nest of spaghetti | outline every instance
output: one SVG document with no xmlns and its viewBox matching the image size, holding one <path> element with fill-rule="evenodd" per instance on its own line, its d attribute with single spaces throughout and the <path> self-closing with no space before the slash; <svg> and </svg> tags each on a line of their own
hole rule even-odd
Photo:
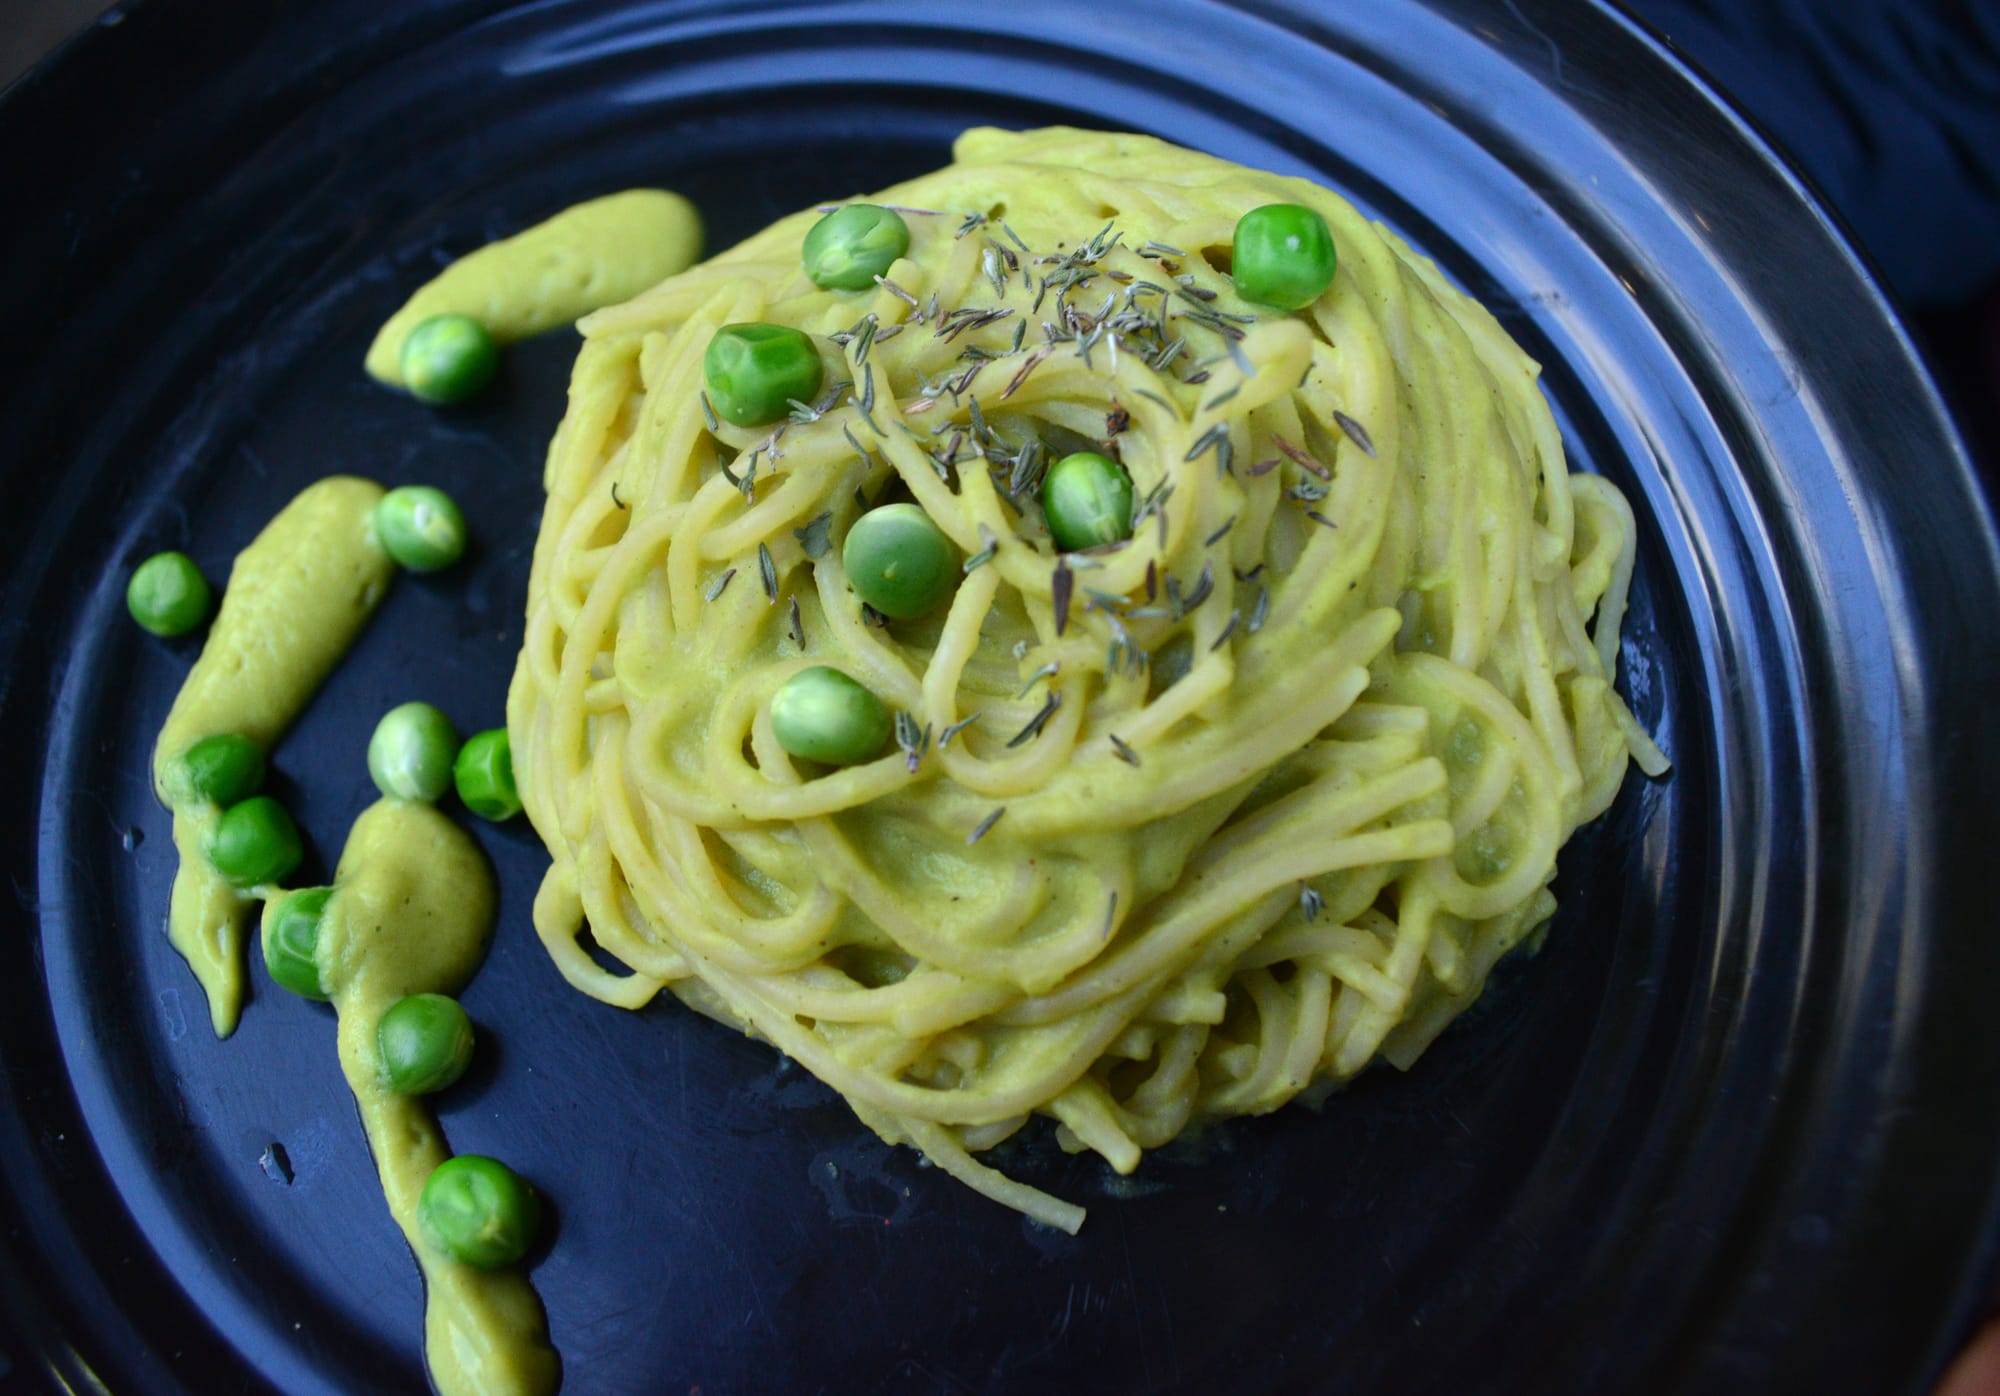
<svg viewBox="0 0 2000 1396">
<path fill-rule="evenodd" d="M 1664 765 L 1611 686 L 1635 526 L 1615 487 L 1569 471 L 1531 359 L 1429 262 L 1326 190 L 1128 134 L 976 131 L 960 137 L 951 167 L 871 196 L 910 224 L 909 251 L 868 291 L 821 291 L 800 269 L 810 209 L 586 322 L 566 415 L 554 442 L 509 723 L 523 803 L 554 859 L 535 910 L 538 931 L 568 981 L 604 1002 L 637 1008 L 665 987 L 700 1011 L 765 1039 L 840 1092 L 865 1123 L 998 1200 L 1072 1231 L 1082 1210 L 1009 1178 L 976 1158 L 1040 1114 L 1066 1149 L 1093 1149 L 1121 1173 L 1188 1127 L 1316 1096 L 1380 1058 L 1405 1068 L 1478 995 L 1493 964 L 1546 925 L 1558 849 L 1612 801 L 1631 760 Z M 953 595 L 931 615 L 892 623 L 864 608 L 841 568 L 841 541 L 859 515 L 890 500 L 914 502 L 963 557 Z M 731 427 L 703 399 L 703 353 L 719 327 L 752 320 L 804 329 L 824 353 L 824 391 L 772 427 Z M 1321 213 L 1340 252 L 1332 287 L 1296 314 L 1247 304 L 1229 277 L 1231 230 L 1244 211 L 1280 200 Z M 795 672 L 821 664 L 849 674 L 894 712 L 896 739 L 877 759 L 835 770 L 790 757 L 773 732 L 770 700 Z M 1130 539 L 1074 555 L 1053 545 L 1036 492 L 1050 460 L 1087 447 L 1121 463 L 1137 501 Z"/>
</svg>

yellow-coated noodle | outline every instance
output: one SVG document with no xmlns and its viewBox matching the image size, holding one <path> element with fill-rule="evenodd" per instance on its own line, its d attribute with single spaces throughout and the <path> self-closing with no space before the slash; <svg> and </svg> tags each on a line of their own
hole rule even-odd
<svg viewBox="0 0 2000 1396">
<path fill-rule="evenodd" d="M 1568 473 L 1533 361 L 1428 262 L 1329 192 L 1132 134 L 968 131 L 948 168 L 873 196 L 906 211 L 911 247 L 873 292 L 822 292 L 800 270 L 808 210 L 584 323 L 567 413 L 555 439 L 508 724 L 524 806 L 553 855 L 535 923 L 563 975 L 589 995 L 634 1008 L 666 986 L 695 1008 L 767 1039 L 841 1092 L 865 1122 L 990 1196 L 1071 1231 L 1083 1214 L 975 1160 L 1038 1113 L 1122 1171 L 1193 1123 L 1268 1110 L 1382 1057 L 1405 1066 L 1477 995 L 1491 965 L 1548 919 L 1557 850 L 1614 796 L 1629 759 L 1665 767 L 1610 685 L 1635 526 L 1612 485 Z M 914 499 L 972 564 L 947 608 L 919 621 L 872 625 L 840 573 L 840 542 L 865 504 Z M 711 425 L 702 402 L 702 354 L 718 326 L 757 319 L 806 329 L 824 350 L 828 391 L 775 429 Z M 840 667 L 905 717 L 900 748 L 838 772 L 797 764 L 774 739 L 767 702 L 786 677 L 814 663 Z M 1233 226 L 1253 206 L 1309 204 L 1331 225 L 1340 267 L 1328 292 L 1295 315 L 1244 304 L 1226 274 Z M 1049 459 L 1084 446 L 1116 454 L 1132 477 L 1140 517 L 1129 544 L 1058 560 L 1033 485 Z"/>
</svg>

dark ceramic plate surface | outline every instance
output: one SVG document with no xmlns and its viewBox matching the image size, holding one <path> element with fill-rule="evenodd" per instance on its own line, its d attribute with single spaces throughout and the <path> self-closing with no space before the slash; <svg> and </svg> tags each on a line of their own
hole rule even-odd
<svg viewBox="0 0 2000 1396">
<path fill-rule="evenodd" d="M 145 778 L 150 743 L 194 648 L 150 640 L 123 619 L 124 577 L 151 550 L 186 547 L 213 577 L 293 491 L 335 470 L 444 485 L 466 504 L 479 544 L 466 567 L 403 583 L 275 759 L 321 873 L 370 792 L 361 752 L 374 715 L 408 696 L 433 698 L 467 730 L 497 723 L 519 628 L 543 446 L 560 413 L 572 334 L 511 352 L 502 389 L 472 409 L 437 414 L 370 384 L 358 367 L 372 329 L 443 260 L 583 197 L 639 183 L 680 188 L 703 206 L 720 247 L 792 208 L 933 168 L 966 124 L 1065 121 L 1143 129 L 1244 162 L 1319 177 L 1401 231 L 1493 309 L 1540 361 L 1574 461 L 1615 478 L 1636 504 L 1643 543 L 1623 684 L 1677 764 L 1664 782 L 1632 778 L 1612 812 L 1565 852 L 1553 933 L 1409 1074 L 1372 1073 L 1317 1113 L 1292 1109 L 1162 1153 L 1127 1182 L 1031 1141 L 1005 1162 L 1092 1211 L 1079 1238 L 1046 1234 L 873 1140 L 829 1093 L 758 1046 L 668 1004 L 627 1015 L 566 990 L 527 925 L 543 854 L 524 825 L 477 829 L 504 883 L 499 943 L 466 999 L 490 1050 L 443 1111 L 455 1147 L 509 1158 L 555 1199 L 557 1238 L 535 1271 L 573 1392 L 1923 1391 L 1991 1282 L 2000 1160 L 2000 938 L 1991 935 L 2000 575 L 1990 517 L 1937 401 L 1873 282 L 1808 195 L 1730 111 L 1625 20 L 1575 3 L 1031 0 L 988 8 L 879 0 L 831 5 L 149 0 L 116 13 L 0 101 L 0 764 L 9 909 L 0 941 L 0 1160 L 7 1182 L 0 1282 L 16 1381 L 140 1392 L 420 1390 L 418 1275 L 383 1207 L 334 1057 L 329 1014 L 256 981 L 241 1031 L 219 1043 L 162 929 L 173 851 Z"/>
</svg>

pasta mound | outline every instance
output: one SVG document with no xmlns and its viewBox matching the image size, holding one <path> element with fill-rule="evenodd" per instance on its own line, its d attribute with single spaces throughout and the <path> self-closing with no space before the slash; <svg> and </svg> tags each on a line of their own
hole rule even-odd
<svg viewBox="0 0 2000 1396">
<path fill-rule="evenodd" d="M 1268 1111 L 1383 1059 L 1404 1067 L 1478 994 L 1491 966 L 1548 920 L 1557 849 L 1612 801 L 1629 761 L 1664 768 L 1610 682 L 1635 536 L 1630 508 L 1605 480 L 1569 474 L 1533 361 L 1428 262 L 1326 190 L 1129 134 L 980 130 L 961 136 L 952 166 L 873 196 L 904 213 L 912 243 L 874 291 L 820 291 L 800 269 L 809 209 L 585 322 L 566 415 L 554 440 L 509 724 L 523 803 L 554 859 L 535 910 L 538 932 L 569 982 L 606 1002 L 636 1008 L 660 990 L 771 1042 L 838 1090 L 867 1124 L 996 1199 L 1074 1231 L 1082 1210 L 1009 1179 L 974 1158 L 1039 1114 L 1122 1172 L 1193 1123 Z M 841 574 L 839 542 L 862 510 L 891 499 L 914 500 L 958 546 L 968 568 L 948 605 L 924 620 L 886 623 L 866 613 Z M 736 428 L 705 410 L 701 357 L 719 326 L 758 319 L 805 329 L 823 349 L 827 391 L 774 428 Z M 792 760 L 773 737 L 768 701 L 788 676 L 817 663 L 842 668 L 897 712 L 898 745 L 877 760 L 830 772 Z M 1227 276 L 1232 227 L 1251 207 L 1306 204 L 1328 221 L 1340 258 L 1333 287 L 1297 314 L 1246 305 Z M 1121 460 L 1139 501 L 1130 542 L 1058 556 L 1035 499 L 1049 461 L 1085 447 Z"/>
</svg>

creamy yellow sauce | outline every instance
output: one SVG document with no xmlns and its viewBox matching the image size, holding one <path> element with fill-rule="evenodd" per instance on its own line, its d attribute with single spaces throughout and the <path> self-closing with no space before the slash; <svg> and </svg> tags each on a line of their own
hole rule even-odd
<svg viewBox="0 0 2000 1396">
<path fill-rule="evenodd" d="M 427 992 L 455 995 L 467 984 L 484 957 L 494 927 L 496 894 L 492 874 L 474 841 L 430 804 L 384 799 L 362 812 L 347 838 L 320 930 L 316 956 L 321 979 L 338 1014 L 338 1052 L 357 1104 L 387 1203 L 419 1262 L 426 1285 L 426 1354 L 434 1383 L 443 1396 L 526 1396 L 554 1391 L 559 1383 L 560 1361 L 548 1341 L 543 1305 L 523 1274 L 516 1270 L 482 1271 L 455 1260 L 430 1244 L 416 1223 L 423 1183 L 451 1153 L 433 1114 L 421 1098 L 399 1095 L 387 1086 L 375 1039 L 381 1014 L 406 995 Z"/>
<path fill-rule="evenodd" d="M 666 191 L 639 188 L 577 204 L 511 238 L 492 243 L 456 261 L 416 293 L 378 332 L 366 356 L 365 369 L 380 382 L 401 386 L 400 356 L 402 343 L 416 325 L 435 314 L 454 313 L 475 317 L 502 344 L 555 329 L 603 306 L 623 301 L 690 266 L 700 255 L 703 231 L 698 213 L 686 199 Z"/>
<path fill-rule="evenodd" d="M 377 1053 L 376 1028 L 383 1011 L 410 993 L 459 991 L 477 970 L 492 936 L 496 894 L 491 872 L 472 839 L 431 805 L 383 799 L 356 819 L 342 855 L 316 947 L 321 978 L 339 1017 L 338 1048 L 391 1212 L 418 1260 L 426 1286 L 425 1349 L 432 1380 L 443 1396 L 534 1396 L 556 1390 L 561 1374 L 539 1297 L 519 1270 L 479 1271 L 433 1248 L 417 1227 L 417 1206 L 429 1174 L 451 1154 L 435 1117 L 423 1102 L 388 1089 Z M 218 1037 L 234 1031 L 244 1002 L 244 941 L 252 906 L 275 900 L 279 887 L 235 888 L 211 866 L 205 850 L 223 811 L 189 789 L 181 756 L 196 741 L 217 733 L 239 733 L 269 752 L 352 643 L 386 591 L 395 567 L 373 535 L 372 513 L 384 490 L 369 480 L 333 476 L 303 490 L 236 559 L 218 617 L 161 730 L 154 753 L 155 792 L 171 812 L 179 859 L 169 910 L 169 937 L 205 990 Z M 502 344 L 538 334 L 630 297 L 692 264 L 701 253 L 702 224 L 691 203 L 665 190 L 632 190 L 579 204 L 516 236 L 467 255 L 421 289 L 378 332 L 365 365 L 376 379 L 400 386 L 399 350 L 410 329 L 431 315 L 456 312 L 475 316 Z"/>
<path fill-rule="evenodd" d="M 157 740 L 154 757 L 154 789 L 173 814 L 173 836 L 180 860 L 170 900 L 168 936 L 205 990 L 216 1035 L 228 1036 L 239 1020 L 245 985 L 244 943 L 250 908 L 277 888 L 238 889 L 213 868 L 204 851 L 222 810 L 188 791 L 181 756 L 192 744 L 210 735 L 236 732 L 269 751 L 352 642 L 385 593 L 395 568 L 372 535 L 371 514 L 383 490 L 370 480 L 333 476 L 304 489 L 236 558 L 219 613 L 198 660 L 186 678 Z"/>
</svg>

